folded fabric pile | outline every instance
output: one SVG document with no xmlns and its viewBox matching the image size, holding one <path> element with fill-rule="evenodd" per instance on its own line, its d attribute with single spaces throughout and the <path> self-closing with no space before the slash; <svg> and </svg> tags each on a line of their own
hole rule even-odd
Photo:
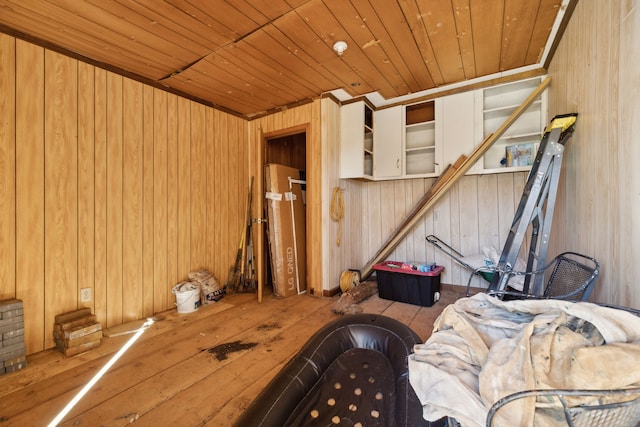
<svg viewBox="0 0 640 427">
<path fill-rule="evenodd" d="M 422 403 L 424 418 L 432 422 L 446 416 L 454 417 L 463 426 L 484 426 L 488 410 L 498 399 L 518 391 L 536 389 L 616 389 L 640 385 L 640 371 L 637 367 L 640 359 L 640 318 L 624 311 L 582 302 L 575 303 L 559 300 L 533 300 L 503 301 L 485 294 L 478 294 L 469 298 L 464 298 L 446 307 L 435 323 L 433 333 L 426 343 L 417 345 L 409 359 L 409 374 L 411 383 Z M 511 426 L 552 425 L 554 421 L 535 411 L 535 401 L 528 399 L 515 410 L 498 412 L 497 425 Z"/>
</svg>

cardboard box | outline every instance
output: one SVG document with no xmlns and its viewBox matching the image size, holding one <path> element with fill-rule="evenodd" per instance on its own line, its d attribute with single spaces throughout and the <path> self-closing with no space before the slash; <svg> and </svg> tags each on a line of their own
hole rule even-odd
<svg viewBox="0 0 640 427">
<path fill-rule="evenodd" d="M 265 169 L 265 194 L 267 210 L 267 223 L 274 294 L 279 297 L 286 297 L 306 292 L 306 252 L 305 189 L 304 172 L 294 168 L 276 164 L 266 164 Z"/>
<path fill-rule="evenodd" d="M 391 261 L 387 261 L 373 266 L 376 272 L 378 287 L 378 294 L 380 298 L 427 307 L 431 306 L 440 299 L 440 276 L 445 267 L 437 265 L 433 271 L 423 272 L 410 269 L 404 268 L 405 264 L 401 262 Z"/>
</svg>

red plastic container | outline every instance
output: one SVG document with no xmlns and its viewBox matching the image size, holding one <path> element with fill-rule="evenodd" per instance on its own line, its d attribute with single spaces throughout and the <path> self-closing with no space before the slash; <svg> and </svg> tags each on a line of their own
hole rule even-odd
<svg viewBox="0 0 640 427">
<path fill-rule="evenodd" d="M 445 267 L 437 265 L 433 271 L 423 272 L 411 269 L 407 264 L 401 262 L 391 261 L 387 261 L 377 264 L 373 267 L 376 272 L 379 297 L 385 299 L 427 307 L 431 306 L 440 299 L 440 276 Z"/>
</svg>

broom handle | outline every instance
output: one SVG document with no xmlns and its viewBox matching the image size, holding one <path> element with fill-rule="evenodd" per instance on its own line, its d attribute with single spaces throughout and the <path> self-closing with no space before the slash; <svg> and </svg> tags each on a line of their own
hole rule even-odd
<svg viewBox="0 0 640 427">
<path fill-rule="evenodd" d="M 247 245 L 248 228 L 250 223 L 250 219 L 251 201 L 253 181 L 253 177 L 251 177 L 249 186 L 249 190 L 246 203 L 245 219 L 244 223 L 241 243 L 242 247 L 241 264 L 240 270 L 242 279 L 245 280 L 246 267 Z"/>
</svg>

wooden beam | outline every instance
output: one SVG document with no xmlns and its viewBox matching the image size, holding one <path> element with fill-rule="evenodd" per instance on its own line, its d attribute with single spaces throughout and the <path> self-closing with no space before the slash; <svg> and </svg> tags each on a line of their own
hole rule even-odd
<svg viewBox="0 0 640 427">
<path fill-rule="evenodd" d="M 380 250 L 373 257 L 360 271 L 361 280 L 368 278 L 372 273 L 375 265 L 385 259 L 406 236 L 413 227 L 437 202 L 486 152 L 544 91 L 549 86 L 551 78 L 547 77 L 523 102 L 505 121 L 495 132 L 487 136 L 484 140 L 471 154 L 468 158 L 460 158 L 453 167 L 447 168 L 440 177 L 412 211 L 407 219 L 403 221 L 400 227 L 396 229 Z"/>
</svg>

